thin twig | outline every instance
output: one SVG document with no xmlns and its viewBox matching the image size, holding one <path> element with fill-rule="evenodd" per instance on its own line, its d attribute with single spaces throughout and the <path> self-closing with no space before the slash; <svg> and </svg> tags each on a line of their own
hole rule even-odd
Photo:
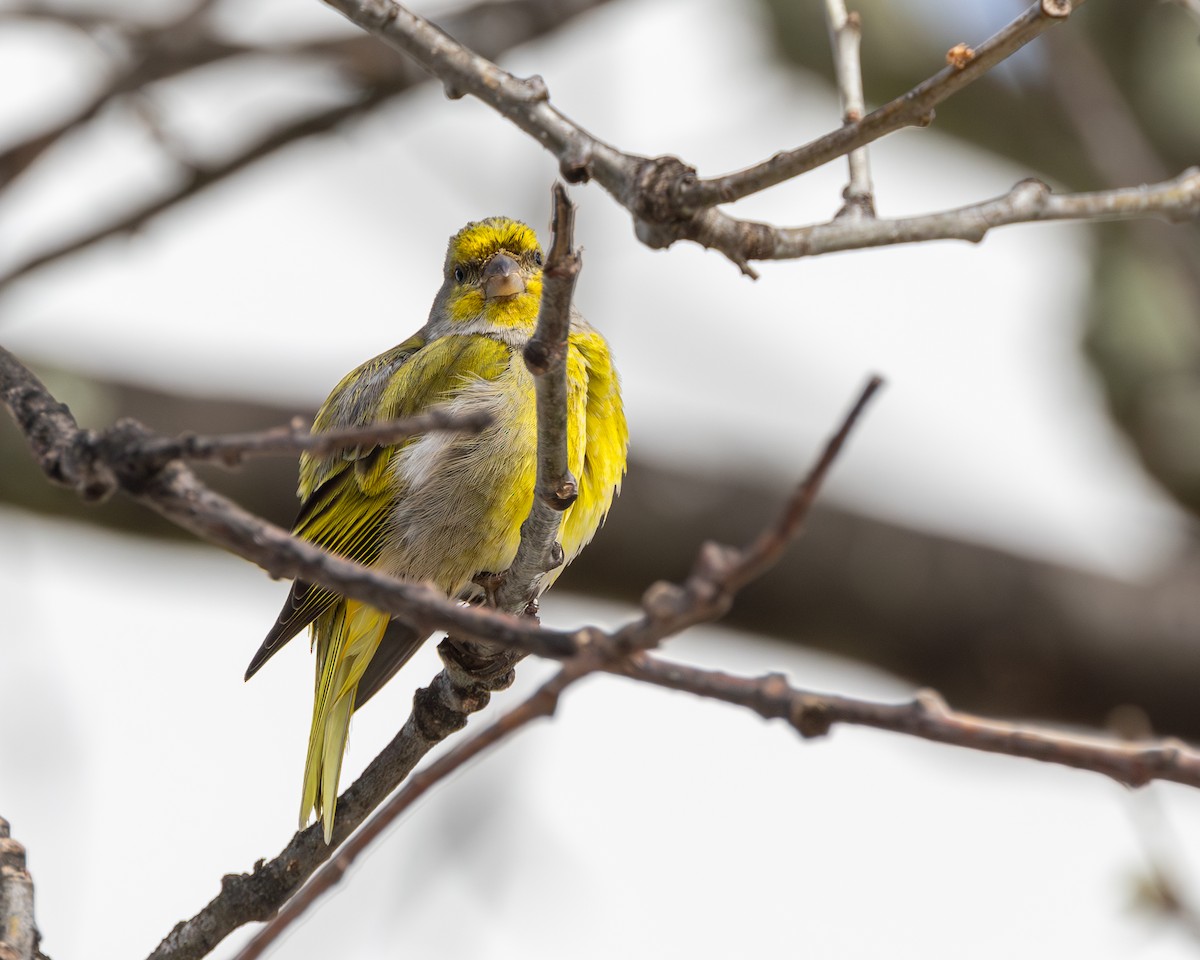
<svg viewBox="0 0 1200 960">
<path fill-rule="evenodd" d="M 844 125 L 860 121 L 865 113 L 865 104 L 860 60 L 861 18 L 857 12 L 848 13 L 844 0 L 825 0 L 825 11 L 833 57 L 834 71 L 842 107 Z M 855 218 L 874 217 L 875 211 L 868 152 L 864 145 L 848 153 L 849 179 L 843 195 L 845 202 L 837 216 Z"/>
<path fill-rule="evenodd" d="M 911 702 L 896 704 L 880 703 L 793 688 L 781 674 L 747 678 L 666 661 L 649 656 L 642 656 L 607 665 L 604 669 L 637 680 L 749 708 L 765 718 L 785 720 L 806 738 L 822 736 L 838 723 L 866 726 L 981 751 L 1057 764 L 1102 774 L 1126 786 L 1137 787 L 1159 779 L 1200 788 L 1200 752 L 1176 739 L 1132 742 L 1110 737 L 1088 737 L 993 720 L 950 710 L 936 692 L 923 690 Z"/>
<path fill-rule="evenodd" d="M 490 417 L 484 412 L 453 414 L 443 409 L 437 408 L 418 415 L 397 420 L 311 433 L 305 420 L 297 418 L 289 425 L 266 430 L 214 436 L 187 434 L 174 438 L 149 437 L 141 446 L 139 455 L 164 465 L 171 460 L 200 461 L 216 461 L 227 466 L 236 466 L 248 457 L 289 455 L 305 451 L 315 455 L 323 455 L 357 447 L 373 447 L 426 433 L 443 431 L 479 433 L 489 425 Z"/>
<path fill-rule="evenodd" d="M 753 260 L 797 259 L 848 250 L 938 240 L 981 241 L 989 231 L 999 226 L 1046 221 L 1098 222 L 1153 217 L 1179 222 L 1200 218 L 1200 168 L 1190 168 L 1173 179 L 1150 185 L 1076 194 L 1054 194 L 1046 184 L 1033 179 L 1023 180 L 1002 196 L 957 208 L 914 217 L 891 219 L 840 219 L 808 226 L 776 227 L 736 220 L 715 209 L 706 214 L 703 236 L 723 247 L 748 249 Z M 747 233 L 747 226 L 759 227 L 757 234 Z M 686 233 L 691 230 L 690 224 L 678 228 Z"/>
<path fill-rule="evenodd" d="M 743 198 L 812 170 L 903 127 L 929 124 L 936 106 L 978 79 L 1040 35 L 1044 30 L 1065 21 L 1086 0 L 1037 0 L 1020 15 L 987 40 L 971 49 L 971 56 L 951 63 L 901 96 L 880 107 L 855 124 L 850 124 L 794 150 L 778 153 L 767 161 L 728 175 L 682 184 L 679 189 L 681 210 L 698 209 Z"/>
</svg>

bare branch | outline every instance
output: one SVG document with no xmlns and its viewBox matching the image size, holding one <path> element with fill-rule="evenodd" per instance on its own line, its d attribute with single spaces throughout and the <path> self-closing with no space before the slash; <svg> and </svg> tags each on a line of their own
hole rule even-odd
<svg viewBox="0 0 1200 960">
<path fill-rule="evenodd" d="M 1037 0 L 1023 13 L 986 41 L 971 50 L 971 57 L 957 59 L 909 91 L 877 109 L 855 124 L 850 124 L 795 150 L 778 153 L 767 161 L 729 175 L 681 184 L 679 188 L 679 209 L 693 210 L 733 201 L 763 190 L 818 167 L 901 128 L 931 123 L 934 107 L 978 79 L 1038 36 L 1046 29 L 1066 20 L 1086 0 Z"/>
<path fill-rule="evenodd" d="M 321 110 L 265 134 L 237 154 L 222 162 L 192 168 L 188 176 L 173 189 L 136 207 L 118 218 L 27 258 L 0 276 L 0 289 L 32 271 L 70 255 L 110 237 L 133 232 L 157 215 L 264 158 L 302 139 L 331 131 L 347 121 L 371 111 L 410 86 L 409 81 L 377 86 L 353 102 Z"/>
<path fill-rule="evenodd" d="M 197 536 L 256 563 L 273 576 L 315 582 L 390 613 L 404 621 L 427 631 L 451 630 L 466 637 L 493 642 L 522 651 L 558 658 L 574 655 L 580 642 L 578 634 L 543 629 L 497 610 L 461 606 L 430 586 L 397 580 L 320 549 L 255 516 L 203 485 L 187 467 L 175 461 L 163 467 L 156 457 L 143 458 L 140 444 L 155 438 L 139 424 L 128 420 L 101 435 L 79 428 L 67 408 L 55 400 L 37 378 L 10 353 L 0 347 L 0 395 L 29 442 L 38 463 L 51 481 L 69 488 L 87 500 L 101 500 L 120 490 Z"/>
<path fill-rule="evenodd" d="M 255 960 L 324 894 L 338 883 L 361 854 L 373 843 L 418 799 L 469 761 L 539 718 L 553 716 L 562 692 L 573 682 L 597 668 L 598 660 L 594 655 L 575 658 L 531 696 L 479 733 L 459 743 L 425 768 L 412 775 L 402 789 L 382 806 L 369 822 L 339 849 L 337 857 L 321 869 L 236 956 L 235 960 Z"/>
<path fill-rule="evenodd" d="M 644 598 L 645 616 L 612 635 L 595 630 L 580 633 L 584 642 L 553 679 L 489 728 L 454 748 L 415 777 L 391 800 L 341 849 L 335 861 L 322 869 L 283 911 L 254 938 L 237 960 L 256 958 L 324 893 L 339 881 L 353 862 L 414 800 L 470 759 L 539 716 L 551 716 L 563 690 L 573 682 L 623 658 L 628 651 L 646 649 L 691 624 L 721 617 L 736 590 L 766 570 L 800 531 L 824 479 L 869 400 L 882 384 L 878 378 L 872 378 L 774 524 L 740 552 L 706 543 L 697 559 L 696 570 L 681 588 L 659 583 Z M 563 190 L 556 190 L 555 256 L 563 263 L 576 258 L 570 251 L 570 213 Z M 578 265 L 563 277 L 562 311 L 570 305 L 565 298 Z M 670 595 L 680 601 L 678 608 L 669 614 L 663 600 Z M 713 558 L 717 555 L 728 561 L 715 568 Z"/>
<path fill-rule="evenodd" d="M 484 412 L 452 414 L 443 409 L 435 408 L 425 413 L 397 420 L 311 433 L 305 420 L 296 417 L 289 426 L 260 431 L 216 436 L 185 434 L 173 439 L 150 437 L 141 444 L 139 456 L 163 466 L 171 460 L 202 461 L 217 461 L 227 466 L 239 465 L 246 457 L 288 455 L 305 451 L 318 456 L 361 446 L 385 444 L 425 433 L 443 431 L 479 433 L 489 425 L 490 417 Z"/>
<path fill-rule="evenodd" d="M 948 66 L 910 91 L 863 118 L 809 144 L 727 177 L 700 181 L 686 164 L 672 157 L 645 158 L 623 152 L 591 135 L 550 104 L 547 89 L 539 76 L 524 80 L 513 76 L 392 0 L 325 0 L 352 21 L 410 56 L 443 81 L 450 96 L 474 95 L 521 128 L 559 158 L 564 177 L 570 181 L 594 178 L 634 215 L 639 240 L 660 248 L 684 238 L 721 251 L 750 274 L 750 260 L 789 259 L 837 250 L 943 238 L 978 239 L 994 225 L 1050 219 L 1108 219 L 1161 214 L 1170 218 L 1195 217 L 1200 206 L 1191 172 L 1155 187 L 1057 197 L 1027 181 L 1003 198 L 924 217 L 887 221 L 848 220 L 806 227 L 787 228 L 733 218 L 711 206 L 747 196 L 837 158 L 899 128 L 928 121 L 933 107 L 987 72 L 1053 24 L 1066 19 L 1084 0 L 1041 0 L 978 48 L 955 47 Z"/>
<path fill-rule="evenodd" d="M 721 249 L 749 249 L 751 259 L 796 259 L 847 250 L 946 239 L 980 242 L 993 227 L 1045 221 L 1108 221 L 1158 216 L 1171 221 L 1183 221 L 1200 217 L 1200 168 L 1190 168 L 1175 178 L 1158 184 L 1076 194 L 1054 194 L 1046 184 L 1034 179 L 1023 180 L 1003 196 L 963 207 L 915 217 L 891 219 L 839 219 L 809 226 L 777 227 L 735 220 L 714 209 L 702 215 L 704 243 L 712 240 Z"/>
<path fill-rule="evenodd" d="M 1200 752 L 1176 739 L 1130 742 L 1114 738 L 1088 737 L 991 720 L 950 710 L 935 691 L 923 691 L 909 703 L 886 704 L 792 688 L 783 676 L 775 673 L 761 678 L 745 678 L 641 655 L 604 666 L 605 670 L 645 682 L 746 707 L 768 719 L 784 719 L 806 738 L 822 736 L 838 723 L 873 727 L 937 742 L 1100 773 L 1124 785 L 1136 788 L 1158 779 L 1200 788 Z"/>
<path fill-rule="evenodd" d="M 438 648 L 446 666 L 427 687 L 415 691 L 412 713 L 392 741 L 338 799 L 338 813 L 331 845 L 325 843 L 319 822 L 299 831 L 274 859 L 258 862 L 250 873 L 225 875 L 219 894 L 189 920 L 179 923 L 151 954 L 148 960 L 198 960 L 206 955 L 232 931 L 249 922 L 269 920 L 288 899 L 363 821 L 411 772 L 432 747 L 465 726 L 470 715 L 486 706 L 491 694 L 512 684 L 512 671 L 489 673 L 457 658 L 457 650 L 446 640 Z"/>
<path fill-rule="evenodd" d="M 833 56 L 834 70 L 842 106 L 844 125 L 859 122 L 865 113 L 865 106 L 860 59 L 861 17 L 857 12 L 847 13 L 845 0 L 826 0 L 825 9 Z M 843 195 L 845 202 L 838 215 L 855 219 L 874 216 L 875 212 L 868 153 L 866 147 L 859 147 L 848 154 L 849 180 Z"/>
</svg>

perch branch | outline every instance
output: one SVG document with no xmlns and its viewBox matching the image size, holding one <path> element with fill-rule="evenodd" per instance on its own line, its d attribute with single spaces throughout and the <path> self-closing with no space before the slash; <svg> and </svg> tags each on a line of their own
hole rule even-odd
<svg viewBox="0 0 1200 960">
<path fill-rule="evenodd" d="M 567 429 L 567 353 L 571 319 L 571 298 L 582 261 L 573 247 L 574 208 L 561 184 L 555 184 L 553 195 L 554 210 L 552 240 L 543 275 L 543 290 L 537 326 L 524 351 L 524 361 L 534 379 L 537 427 L 537 462 L 535 492 L 528 517 L 522 525 L 520 544 L 495 598 L 499 609 L 518 612 L 537 595 L 539 581 L 564 562 L 561 547 L 557 542 L 563 513 L 577 498 L 577 482 L 568 468 Z"/>
<path fill-rule="evenodd" d="M 643 597 L 643 616 L 610 635 L 592 630 L 578 654 L 567 660 L 560 672 L 528 699 L 500 718 L 494 725 L 460 743 L 412 779 L 339 852 L 247 946 L 235 960 L 254 960 L 344 875 L 356 858 L 429 788 L 474 757 L 537 718 L 552 715 L 561 694 L 572 683 L 610 664 L 621 662 L 628 653 L 648 649 L 693 624 L 721 617 L 739 588 L 769 569 L 801 530 L 821 486 L 868 402 L 883 383 L 873 376 L 775 522 L 742 550 L 706 543 L 699 553 L 693 572 L 682 586 L 658 583 Z M 555 196 L 557 216 L 566 224 L 560 257 L 576 264 L 564 279 L 571 284 L 579 264 L 569 249 L 569 211 L 560 187 Z"/>
<path fill-rule="evenodd" d="M 401 815 L 434 786 L 480 754 L 514 734 L 536 719 L 553 716 L 562 693 L 571 683 L 595 669 L 595 657 L 579 657 L 570 661 L 549 681 L 528 698 L 479 733 L 460 742 L 426 767 L 412 775 L 398 792 L 384 804 L 370 820 L 339 849 L 336 856 L 317 871 L 310 880 L 254 937 L 233 960 L 256 960 L 297 920 L 342 879 L 353 864 Z"/>
</svg>

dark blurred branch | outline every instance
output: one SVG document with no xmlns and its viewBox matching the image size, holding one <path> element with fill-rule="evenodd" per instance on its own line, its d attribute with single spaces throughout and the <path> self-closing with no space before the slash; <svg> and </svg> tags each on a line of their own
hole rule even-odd
<svg viewBox="0 0 1200 960">
<path fill-rule="evenodd" d="M 181 182 L 162 195 L 148 199 L 104 224 L 18 261 L 0 277 L 0 289 L 26 274 L 112 236 L 133 232 L 154 217 L 265 158 L 297 142 L 329 132 L 372 111 L 428 78 L 425 73 L 405 59 L 390 54 L 380 58 L 380 46 L 368 38 L 341 39 L 303 44 L 254 47 L 230 43 L 206 33 L 198 25 L 211 0 L 205 0 L 177 22 L 165 28 L 126 25 L 133 56 L 86 104 L 50 128 L 0 153 L 0 188 L 8 184 L 61 138 L 92 120 L 105 105 L 124 95 L 142 93 L 155 82 L 222 59 L 240 55 L 268 56 L 335 64 L 357 90 L 348 102 L 315 110 L 266 131 L 224 160 L 204 163 L 178 156 Z M 608 0 L 485 0 L 445 16 L 444 25 L 493 57 L 557 28 L 579 14 Z"/>
</svg>

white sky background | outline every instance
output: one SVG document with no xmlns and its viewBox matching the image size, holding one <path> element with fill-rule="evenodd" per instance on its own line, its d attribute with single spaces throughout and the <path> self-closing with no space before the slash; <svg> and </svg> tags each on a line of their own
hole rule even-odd
<svg viewBox="0 0 1200 960">
<path fill-rule="evenodd" d="M 819 956 L 1015 956 L 1172 957 L 1195 954 L 1190 942 L 1126 909 L 1140 856 L 1122 792 L 1099 778 L 847 729 L 816 745 L 717 705 L 600 679 L 569 697 L 559 715 L 436 791 L 288 942 L 278 956 L 746 956 L 775 949 Z M 1065 226 L 1007 227 L 977 246 L 944 243 L 764 266 L 758 284 L 698 247 L 652 252 L 634 242 L 628 216 L 594 186 L 573 189 L 586 258 L 577 301 L 614 344 L 639 457 L 768 473 L 783 487 L 797 475 L 870 371 L 891 381 L 838 467 L 830 496 L 873 513 L 1110 573 L 1138 576 L 1170 555 L 1180 519 L 1137 470 L 1107 423 L 1078 353 L 1075 308 L 1087 278 L 1083 233 Z M 4 511 L 0 577 L 8 618 L 0 702 L 0 810 L 30 849 L 47 949 L 56 959 L 138 957 L 215 894 L 219 877 L 278 851 L 295 826 L 312 669 L 300 641 L 246 688 L 240 677 L 284 591 L 241 561 L 199 549 L 152 545 Z M 554 162 L 507 124 L 470 100 L 450 104 L 431 86 L 368 122 L 271 161 L 122 239 L 31 277 L 0 299 L 0 343 L 29 356 L 208 394 L 254 395 L 314 406 L 346 370 L 417 329 L 438 284 L 444 239 L 467 220 L 505 211 L 545 229 Z M 736 0 L 619 3 L 504 61 L 516 73 L 542 73 L 559 108 L 625 150 L 677 153 L 714 174 L 826 132 L 838 117 L 830 94 L 773 65 L 763 37 Z M 115 117 L 0 208 L 0 261 L 109 209 L 164 174 L 162 166 L 118 144 L 126 119 Z M 924 212 L 1000 194 L 1026 174 L 922 130 L 893 137 L 871 149 L 881 215 Z M 283 97 L 317 96 L 329 77 L 291 75 L 263 102 L 245 95 L 262 76 L 209 71 L 204 83 L 165 86 L 160 99 L 186 142 L 215 155 Z M 804 685 L 885 698 L 909 693 L 898 682 L 839 661 L 710 629 L 677 641 L 674 654 L 744 672 L 785 669 Z M 45 98 L 61 97 L 98 65 L 95 52 L 31 30 L 0 42 L 0 85 L 36 69 Z M 845 172 L 838 164 L 737 206 L 737 213 L 790 224 L 825 218 L 836 209 Z M 390 738 L 414 688 L 437 670 L 431 647 L 354 724 L 345 782 Z M 1200 864 L 1199 799 L 1164 790 L 1188 860 Z M 261 22 L 301 28 L 337 17 L 314 4 L 269 3 Z M 617 621 L 628 612 L 553 597 L 549 622 Z M 23 130 L 31 121 L 4 101 L 0 122 Z M 524 689 L 546 668 L 527 665 Z"/>
</svg>

